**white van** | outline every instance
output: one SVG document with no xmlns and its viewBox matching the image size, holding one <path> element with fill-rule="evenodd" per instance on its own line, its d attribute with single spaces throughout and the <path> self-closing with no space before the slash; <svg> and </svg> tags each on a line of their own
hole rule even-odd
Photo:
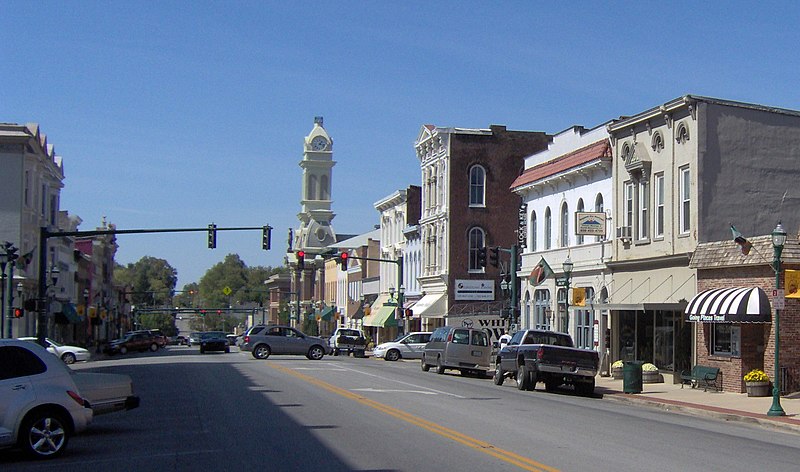
<svg viewBox="0 0 800 472">
<path fill-rule="evenodd" d="M 426 372 L 434 365 L 438 374 L 443 374 L 446 369 L 455 369 L 460 371 L 462 375 L 472 374 L 478 376 L 486 376 L 489 369 L 492 349 L 487 332 L 482 329 L 448 326 L 435 329 L 424 349 L 421 364 L 422 370 Z"/>
</svg>

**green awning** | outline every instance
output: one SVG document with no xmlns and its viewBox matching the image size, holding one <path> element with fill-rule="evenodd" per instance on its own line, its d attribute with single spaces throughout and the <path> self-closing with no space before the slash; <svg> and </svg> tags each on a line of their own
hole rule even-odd
<svg viewBox="0 0 800 472">
<path fill-rule="evenodd" d="M 364 320 L 364 326 L 369 326 L 385 328 L 398 326 L 394 315 L 396 306 L 392 305 L 385 305 L 380 307 L 374 315 Z"/>
<path fill-rule="evenodd" d="M 320 316 L 322 320 L 326 321 L 330 321 L 334 312 L 335 312 L 335 307 L 332 306 L 324 308 L 320 313 Z"/>
</svg>

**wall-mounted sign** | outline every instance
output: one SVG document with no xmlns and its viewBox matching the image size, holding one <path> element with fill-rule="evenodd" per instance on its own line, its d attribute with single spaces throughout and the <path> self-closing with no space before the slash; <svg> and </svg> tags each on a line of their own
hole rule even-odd
<svg viewBox="0 0 800 472">
<path fill-rule="evenodd" d="M 527 223 L 528 219 L 527 214 L 527 204 L 520 204 L 518 215 L 518 243 L 519 247 L 527 247 Z"/>
<path fill-rule="evenodd" d="M 492 301 L 495 299 L 494 288 L 494 281 L 490 280 L 476 280 L 456 279 L 455 300 L 470 301 Z"/>
<path fill-rule="evenodd" d="M 606 232 L 606 214 L 602 212 L 575 212 L 575 235 L 584 235 L 605 236 Z"/>
</svg>

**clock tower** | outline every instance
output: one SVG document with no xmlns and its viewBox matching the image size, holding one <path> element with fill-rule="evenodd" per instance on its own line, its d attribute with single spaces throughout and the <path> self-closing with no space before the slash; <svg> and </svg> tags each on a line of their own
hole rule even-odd
<svg viewBox="0 0 800 472">
<path fill-rule="evenodd" d="M 302 169 L 301 202 L 301 212 L 297 215 L 301 225 L 296 232 L 293 244 L 293 250 L 303 250 L 310 254 L 317 254 L 326 251 L 328 247 L 336 242 L 336 235 L 330 223 L 335 216 L 331 209 L 331 195 L 332 169 L 335 163 L 332 158 L 332 140 L 324 128 L 322 117 L 315 117 L 313 130 L 304 138 L 304 147 L 303 158 L 299 164 Z"/>
</svg>

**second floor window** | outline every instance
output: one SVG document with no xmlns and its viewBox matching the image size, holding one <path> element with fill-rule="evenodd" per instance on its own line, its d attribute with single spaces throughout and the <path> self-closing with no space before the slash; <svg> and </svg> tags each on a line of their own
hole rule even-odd
<svg viewBox="0 0 800 472">
<path fill-rule="evenodd" d="M 534 210 L 531 214 L 530 224 L 531 230 L 531 236 L 528 244 L 530 248 L 531 252 L 536 252 L 537 248 L 537 236 L 538 238 L 537 229 L 537 218 L 536 213 Z"/>
<path fill-rule="evenodd" d="M 479 228 L 472 228 L 469 233 L 469 264 L 468 271 L 482 271 L 485 269 L 478 264 L 478 254 L 479 250 L 485 247 L 485 242 L 484 231 Z"/>
<path fill-rule="evenodd" d="M 479 165 L 475 165 L 470 170 L 470 181 L 469 206 L 485 206 L 485 178 L 486 174 L 484 168 Z"/>
<path fill-rule="evenodd" d="M 660 174 L 655 177 L 655 195 L 654 193 L 655 201 L 655 220 L 654 237 L 660 237 L 664 236 L 665 209 L 664 204 L 665 200 L 664 175 Z"/>
<path fill-rule="evenodd" d="M 550 208 L 548 207 L 545 211 L 544 234 L 544 249 L 551 249 L 552 227 L 552 221 Z"/>
<path fill-rule="evenodd" d="M 580 213 L 585 211 L 584 206 L 583 200 L 579 198 L 578 204 L 576 210 L 576 212 Z M 584 242 L 584 236 L 582 235 L 576 235 L 576 244 L 581 246 Z"/>
<path fill-rule="evenodd" d="M 690 230 L 690 172 L 688 167 L 683 167 L 679 172 L 680 177 L 679 188 L 680 201 L 679 216 L 680 220 L 679 221 L 680 233 L 688 233 Z"/>
<path fill-rule="evenodd" d="M 638 216 L 638 239 L 644 240 L 649 238 L 649 221 L 648 217 L 649 207 L 649 188 L 646 181 L 639 182 L 639 200 L 638 205 L 639 209 Z"/>
<path fill-rule="evenodd" d="M 569 230 L 568 232 L 569 224 L 569 216 L 568 207 L 566 203 L 564 203 L 561 208 L 561 220 L 560 243 L 560 247 L 568 247 L 569 243 Z"/>
</svg>

